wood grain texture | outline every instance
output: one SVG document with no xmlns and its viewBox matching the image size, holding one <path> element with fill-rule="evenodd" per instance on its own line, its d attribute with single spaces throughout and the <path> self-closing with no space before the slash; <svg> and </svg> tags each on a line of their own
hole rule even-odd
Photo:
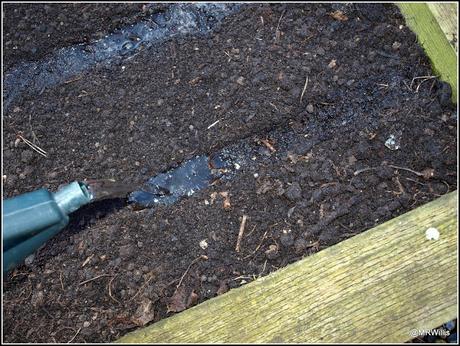
<svg viewBox="0 0 460 346">
<path fill-rule="evenodd" d="M 160 343 L 164 342 L 225 343 L 307 342 L 403 342 L 411 339 L 410 333 L 412 329 L 430 329 L 456 317 L 457 309 L 457 205 L 458 195 L 455 191 L 421 207 L 347 240 L 326 249 L 246 285 L 140 330 L 130 333 L 117 341 L 123 343 Z M 425 231 L 430 227 L 436 227 L 440 233 L 440 240 L 426 240 Z"/>
<path fill-rule="evenodd" d="M 439 24 L 445 35 L 457 54 L 458 55 L 458 3 L 445 3 L 431 2 L 427 3 L 429 8 L 437 20 Z"/>
<path fill-rule="evenodd" d="M 417 35 L 419 42 L 424 49 L 432 64 L 433 69 L 440 79 L 449 83 L 452 89 L 452 102 L 457 104 L 457 55 L 433 13 L 427 3 L 397 3 L 397 4 L 405 18 L 407 24 Z"/>
</svg>

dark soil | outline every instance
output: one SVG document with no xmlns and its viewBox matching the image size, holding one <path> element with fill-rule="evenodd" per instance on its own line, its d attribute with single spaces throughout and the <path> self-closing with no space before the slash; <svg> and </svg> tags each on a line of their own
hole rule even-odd
<svg viewBox="0 0 460 346">
<path fill-rule="evenodd" d="M 100 201 L 75 213 L 69 226 L 40 250 L 31 261 L 4 278 L 4 339 L 9 342 L 108 342 L 146 323 L 152 323 L 243 284 L 368 229 L 456 189 L 457 169 L 456 111 L 443 84 L 435 79 L 412 79 L 432 74 L 428 60 L 396 8 L 391 5 L 280 4 L 276 5 L 248 5 L 240 13 L 230 16 L 212 36 L 178 38 L 142 52 L 122 63 L 90 71 L 73 82 L 46 89 L 41 95 L 27 95 L 10 106 L 4 117 L 4 193 L 6 197 L 43 187 L 55 190 L 61 184 L 86 178 L 111 178 L 136 184 L 199 154 L 212 154 L 228 146 L 248 145 L 257 152 L 254 165 L 242 166 L 233 179 L 220 182 L 172 205 L 139 210 L 124 200 Z M 69 22 L 86 30 L 63 32 L 61 40 L 38 45 L 41 52 L 80 40 L 84 31 L 90 36 L 99 30 L 111 30 L 113 23 L 90 21 L 78 15 Z M 13 4 L 5 15 L 10 33 L 15 31 L 28 5 Z M 42 157 L 16 138 L 19 132 L 48 152 L 48 158 Z M 234 251 L 242 216 L 248 215 L 240 252 Z M 122 7 L 109 7 L 121 24 L 138 15 L 119 16 Z M 37 10 L 43 23 L 52 22 L 49 11 Z M 335 20 L 330 14 L 339 9 L 349 20 Z M 10 65 L 19 64 L 19 55 L 9 52 Z M 425 178 L 396 166 L 419 172 L 435 171 Z M 399 148 L 384 145 L 392 134 Z M 17 47 L 26 40 L 22 34 L 10 44 Z M 81 4 L 70 5 L 72 9 L 98 5 Z M 23 25 L 32 26 L 30 17 Z M 309 81 L 302 98 L 306 77 Z"/>
<path fill-rule="evenodd" d="M 152 8 L 139 4 L 61 4 L 57 5 L 32 3 L 19 5 L 10 3 L 3 6 L 4 15 L 3 61 L 6 68 L 14 65 L 21 61 L 28 61 L 42 58 L 54 49 L 87 42 L 100 38 L 112 31 L 137 21 L 148 15 Z"/>
</svg>

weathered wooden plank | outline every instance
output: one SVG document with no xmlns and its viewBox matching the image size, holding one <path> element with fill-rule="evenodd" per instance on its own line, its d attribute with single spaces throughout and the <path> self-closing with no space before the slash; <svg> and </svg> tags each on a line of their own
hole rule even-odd
<svg viewBox="0 0 460 346">
<path fill-rule="evenodd" d="M 452 46 L 457 54 L 458 56 L 458 36 L 457 38 L 458 30 L 458 5 L 459 4 L 455 3 L 428 2 L 427 4 L 429 8 L 435 17 L 437 21 L 444 33 L 449 42 Z"/>
<path fill-rule="evenodd" d="M 396 3 L 405 17 L 408 25 L 417 35 L 419 42 L 423 47 L 431 61 L 433 69 L 440 79 L 449 83 L 452 89 L 452 102 L 457 103 L 457 54 L 442 30 L 435 16 L 426 3 Z"/>
<path fill-rule="evenodd" d="M 419 208 L 277 271 L 267 276 L 145 328 L 131 333 L 118 340 L 123 343 L 198 342 L 214 343 L 315 342 L 402 342 L 411 339 L 410 333 L 411 329 L 426 329 L 433 328 L 457 316 L 457 205 L 458 195 L 455 191 Z M 439 240 L 428 240 L 424 232 L 430 227 L 436 227 L 440 233 Z"/>
</svg>

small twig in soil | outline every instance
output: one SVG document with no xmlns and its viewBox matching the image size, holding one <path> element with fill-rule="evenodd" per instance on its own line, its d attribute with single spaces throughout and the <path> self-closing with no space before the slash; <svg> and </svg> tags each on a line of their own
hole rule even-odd
<svg viewBox="0 0 460 346">
<path fill-rule="evenodd" d="M 305 82 L 300 98 L 300 103 L 302 103 L 303 97 L 305 92 L 308 85 L 309 80 L 309 76 L 307 76 Z"/>
<path fill-rule="evenodd" d="M 401 183 L 399 179 L 399 177 L 396 177 L 395 179 L 397 183 L 398 187 L 400 191 L 399 192 L 395 192 L 395 194 L 399 196 L 400 195 L 405 193 L 405 190 Z"/>
<path fill-rule="evenodd" d="M 418 192 L 414 194 L 412 198 L 413 198 L 414 202 L 410 205 L 411 208 L 420 201 L 420 200 L 416 198 L 419 194 L 426 194 L 426 193 L 422 191 L 418 191 Z"/>
<path fill-rule="evenodd" d="M 281 21 L 286 11 L 287 10 L 284 10 L 281 15 L 278 22 L 275 33 L 275 41 L 279 41 L 280 37 L 280 31 L 279 29 Z"/>
<path fill-rule="evenodd" d="M 433 78 L 427 78 L 425 79 L 424 79 L 418 84 L 416 89 L 415 92 L 416 93 L 418 93 L 420 86 L 426 81 L 431 79 Z M 430 90 L 431 92 L 431 88 L 430 86 Z M 435 78 L 434 75 L 433 77 Z"/>
<path fill-rule="evenodd" d="M 208 130 L 213 127 L 220 122 L 220 119 L 216 121 L 207 127 Z"/>
<path fill-rule="evenodd" d="M 261 139 L 260 142 L 264 144 L 272 153 L 276 152 L 276 150 L 270 141 L 266 139 Z"/>
<path fill-rule="evenodd" d="M 96 93 L 94 92 L 89 93 L 84 90 L 82 90 L 82 93 L 77 96 L 78 98 L 85 97 L 90 95 L 94 95 Z"/>
<path fill-rule="evenodd" d="M 403 82 L 406 87 L 409 91 L 413 91 L 404 79 Z"/>
<path fill-rule="evenodd" d="M 446 184 L 447 190 L 444 194 L 446 194 L 450 192 L 450 186 L 445 180 L 441 180 L 441 181 L 445 186 Z"/>
<path fill-rule="evenodd" d="M 279 249 L 280 247 L 278 243 L 274 237 L 272 236 L 274 235 L 270 235 L 270 237 L 273 241 L 274 242 L 276 247 Z"/>
<path fill-rule="evenodd" d="M 121 304 L 120 301 L 118 301 L 114 296 L 113 298 L 111 287 L 112 283 L 116 277 L 118 275 L 114 275 L 116 276 L 113 276 L 108 285 L 108 289 L 109 297 L 113 300 L 119 304 Z"/>
<path fill-rule="evenodd" d="M 351 229 L 342 223 L 340 222 L 338 222 L 339 225 L 351 232 L 353 232 Z"/>
<path fill-rule="evenodd" d="M 64 84 L 68 84 L 79 80 L 82 79 L 82 76 L 78 76 L 78 77 L 65 81 Z"/>
<path fill-rule="evenodd" d="M 83 263 L 81 267 L 83 267 L 90 262 L 90 261 L 94 256 L 94 254 L 93 254 L 88 257 L 86 259 Z"/>
<path fill-rule="evenodd" d="M 62 273 L 61 271 L 59 277 L 62 290 L 63 291 L 65 291 L 62 277 Z"/>
<path fill-rule="evenodd" d="M 262 245 L 265 239 L 268 232 L 269 231 L 265 231 L 265 232 L 259 244 L 254 251 L 250 254 L 244 257 L 243 259 L 245 259 L 252 256 L 253 255 L 257 252 Z"/>
<path fill-rule="evenodd" d="M 323 188 L 328 186 L 335 185 L 339 184 L 339 182 L 327 182 L 329 183 L 324 183 L 320 185 L 320 188 Z"/>
<path fill-rule="evenodd" d="M 425 186 L 428 184 L 421 183 L 420 181 L 414 179 L 408 178 L 406 178 L 406 180 L 411 181 L 420 185 Z"/>
<path fill-rule="evenodd" d="M 100 275 L 99 275 L 95 277 L 84 281 L 79 283 L 80 286 L 90 282 L 98 279 L 102 277 L 109 277 L 113 275 L 106 274 L 102 274 Z"/>
<path fill-rule="evenodd" d="M 411 169 L 394 165 L 388 165 L 388 167 L 389 167 L 400 170 L 404 170 L 412 173 L 425 179 L 430 179 L 434 174 L 434 170 L 430 168 L 425 169 L 421 172 L 418 172 Z M 356 171 L 354 172 L 354 176 L 367 171 L 378 169 L 380 167 L 368 167 Z"/>
<path fill-rule="evenodd" d="M 232 281 L 241 280 L 239 279 L 247 280 L 245 279 L 250 279 L 254 280 L 254 275 L 252 276 L 246 275 L 243 275 L 239 276 L 235 278 L 232 279 Z"/>
<path fill-rule="evenodd" d="M 426 169 L 421 172 L 418 172 L 408 168 L 393 165 L 389 165 L 389 167 L 400 170 L 404 170 L 412 173 L 425 179 L 428 179 L 434 176 L 434 170 L 429 168 Z"/>
<path fill-rule="evenodd" d="M 316 35 L 312 34 L 302 40 L 302 44 L 304 44 Z"/>
<path fill-rule="evenodd" d="M 319 250 L 320 244 L 319 240 L 310 244 L 306 245 L 307 248 L 313 248 L 317 251 Z"/>
<path fill-rule="evenodd" d="M 444 194 L 446 194 L 450 191 L 450 187 L 448 183 L 446 181 L 442 180 L 441 181 L 447 188 L 446 192 L 443 193 L 443 194 L 439 194 L 435 193 L 431 184 L 428 184 L 429 193 L 437 197 L 439 197 L 443 195 Z"/>
<path fill-rule="evenodd" d="M 411 91 L 412 90 L 414 82 L 419 79 L 423 79 L 423 80 L 418 86 L 416 90 L 417 93 L 421 83 L 423 83 L 423 81 L 435 78 L 437 78 L 437 76 L 420 76 L 418 77 L 414 77 L 411 82 L 409 87 Z"/>
<path fill-rule="evenodd" d="M 385 88 L 385 89 L 389 87 L 389 86 L 388 84 L 380 83 L 376 83 L 376 86 L 377 84 L 380 88 L 379 89 Z"/>
<path fill-rule="evenodd" d="M 250 232 L 246 235 L 246 239 L 247 238 L 253 233 L 256 228 L 256 225 L 254 225 L 254 226 Z"/>
<path fill-rule="evenodd" d="M 279 112 L 279 110 L 276 106 L 276 105 L 271 102 L 268 103 L 273 107 Z"/>
<path fill-rule="evenodd" d="M 45 157 L 47 157 L 47 152 L 39 147 L 22 136 L 23 135 L 17 134 L 18 139 L 19 138 L 30 147 L 35 151 L 41 155 Z"/>
<path fill-rule="evenodd" d="M 80 332 L 82 328 L 83 327 L 80 327 L 75 334 L 67 343 L 71 343 L 77 336 Z"/>
<path fill-rule="evenodd" d="M 240 252 L 240 246 L 244 231 L 247 218 L 247 215 L 243 215 L 238 235 L 235 251 L 238 252 Z"/>
<path fill-rule="evenodd" d="M 132 298 L 129 299 L 128 302 L 132 301 L 146 286 L 154 277 L 155 275 L 151 273 L 151 275 L 149 277 L 144 283 L 141 287 Z"/>
<path fill-rule="evenodd" d="M 205 255 L 201 255 L 193 260 L 188 267 L 184 273 L 181 277 L 179 281 L 179 282 L 176 287 L 176 292 L 180 285 L 181 285 L 183 280 L 190 269 L 193 265 L 194 264 L 201 259 L 207 260 L 209 258 Z"/>
<path fill-rule="evenodd" d="M 28 273 L 26 272 L 21 272 L 16 269 L 15 269 L 12 274 L 12 277 L 10 278 L 15 278 L 17 276 L 24 275 L 28 275 Z"/>
<path fill-rule="evenodd" d="M 262 276 L 265 271 L 267 262 L 267 260 L 265 260 L 262 270 L 257 277 L 258 277 L 258 278 Z"/>
<path fill-rule="evenodd" d="M 228 57 L 227 63 L 228 63 L 233 60 L 232 59 L 232 58 L 228 52 L 224 50 L 225 55 L 229 56 Z"/>
<path fill-rule="evenodd" d="M 380 167 L 369 167 L 361 169 L 360 169 L 354 172 L 354 176 L 356 176 L 361 173 L 379 168 Z"/>
</svg>

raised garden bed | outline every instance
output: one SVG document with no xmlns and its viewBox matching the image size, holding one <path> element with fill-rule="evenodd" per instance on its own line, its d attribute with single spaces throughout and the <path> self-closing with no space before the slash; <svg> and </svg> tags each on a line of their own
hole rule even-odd
<svg viewBox="0 0 460 346">
<path fill-rule="evenodd" d="M 396 6 L 389 4 L 246 4 L 203 35 L 178 35 L 128 54 L 110 63 L 101 62 L 73 77 L 38 90 L 22 88 L 4 110 L 3 184 L 5 198 L 41 187 L 56 189 L 61 183 L 88 178 L 114 178 L 135 186 L 198 155 L 212 155 L 226 149 L 243 162 L 234 167 L 231 179 L 224 179 L 173 204 L 141 209 L 120 199 L 91 205 L 75 213 L 70 226 L 29 259 L 26 264 L 3 278 L 4 340 L 10 342 L 109 342 L 150 323 L 153 329 L 121 339 L 127 341 L 340 341 L 341 331 L 348 341 L 369 341 L 354 322 L 345 329 L 331 323 L 333 303 L 345 304 L 352 315 L 354 306 L 330 296 L 327 275 L 320 273 L 319 267 L 340 271 L 330 282 L 341 281 L 346 272 L 335 259 L 354 261 L 350 268 L 360 278 L 365 267 L 381 279 L 380 265 L 364 267 L 366 251 L 377 259 L 379 251 L 402 251 L 397 263 L 414 272 L 417 258 L 428 272 L 408 277 L 403 307 L 414 301 L 409 287 L 418 287 L 437 265 L 455 267 L 455 217 L 457 169 L 457 114 L 449 85 L 437 79 L 424 52 Z M 119 12 L 118 5 L 74 4 L 65 11 L 82 11 L 88 15 L 53 24 L 63 5 L 8 4 L 5 8 L 4 48 L 9 48 L 6 75 L 26 64 L 23 54 L 10 53 L 15 48 L 29 51 L 26 60 L 42 61 L 59 53 L 59 49 L 81 41 L 81 33 L 70 29 L 66 35 L 44 36 L 34 21 L 40 18 L 46 29 L 84 27 L 89 43 L 115 29 L 90 18 L 94 15 L 107 19 Z M 405 318 L 404 312 L 389 325 L 393 328 L 383 340 L 400 342 L 411 321 L 433 323 L 432 328 L 452 318 L 456 300 L 448 295 L 455 289 L 456 273 L 439 278 L 443 291 L 420 289 L 430 304 L 445 302 L 437 315 Z M 205 313 L 224 306 L 223 316 L 245 310 L 241 318 L 257 316 L 257 325 L 234 333 L 214 334 L 211 329 L 228 320 Z M 120 26 L 168 13 L 176 5 L 142 6 L 133 3 L 119 20 Z M 290 322 L 287 313 L 308 322 L 311 305 L 318 309 L 314 333 L 300 327 L 298 334 L 262 328 L 266 321 L 281 321 L 282 330 Z M 394 218 L 449 193 L 411 216 L 432 210 L 396 233 Z M 424 228 L 432 223 L 441 230 L 441 242 L 425 242 Z M 269 282 L 281 284 L 273 292 L 267 299 L 258 293 Z M 33 141 L 46 152 L 47 158 L 32 150 L 18 135 Z M 357 298 L 350 278 L 343 299 Z M 403 272 L 392 266 L 389 290 Z M 360 287 L 364 295 L 375 283 L 363 280 Z M 357 235 L 389 220 L 391 224 Z M 407 256 L 412 240 L 415 257 Z M 198 303 L 196 308 L 171 316 Z M 195 329 L 184 332 L 184 323 Z"/>
</svg>

